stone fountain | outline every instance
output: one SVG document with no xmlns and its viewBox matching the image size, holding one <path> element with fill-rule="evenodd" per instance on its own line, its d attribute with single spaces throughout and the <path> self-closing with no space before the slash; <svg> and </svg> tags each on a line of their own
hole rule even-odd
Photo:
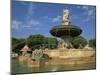
<svg viewBox="0 0 100 75">
<path fill-rule="evenodd" d="M 66 47 L 72 47 L 71 42 L 70 42 L 72 38 L 77 36 L 81 34 L 82 32 L 81 28 L 77 26 L 73 25 L 71 25 L 69 20 L 70 16 L 69 14 L 69 10 L 65 9 L 63 11 L 63 20 L 61 24 L 53 27 L 50 31 L 51 35 L 56 36 L 54 37 L 58 37 L 62 39 L 63 39 L 66 45 Z"/>
</svg>

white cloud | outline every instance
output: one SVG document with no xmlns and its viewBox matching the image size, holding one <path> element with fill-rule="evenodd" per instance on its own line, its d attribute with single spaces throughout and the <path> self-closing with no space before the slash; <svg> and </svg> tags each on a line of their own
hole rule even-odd
<svg viewBox="0 0 100 75">
<path fill-rule="evenodd" d="M 91 9 L 93 10 L 88 10 L 88 15 L 90 16 L 94 15 L 95 11 L 96 10 Z"/>
<path fill-rule="evenodd" d="M 36 26 L 40 25 L 40 22 L 35 20 L 30 20 L 26 23 L 28 23 L 28 25 L 32 26 Z"/>
<path fill-rule="evenodd" d="M 26 2 L 21 2 L 23 5 L 28 5 L 28 9 L 26 13 L 26 18 L 25 21 L 17 21 L 17 20 L 12 20 L 12 27 L 13 29 L 19 29 L 19 26 L 20 28 L 30 28 L 39 25 L 40 23 L 39 21 L 36 21 L 36 20 L 32 19 L 32 16 L 34 14 L 34 9 L 35 9 L 34 3 L 31 2 L 28 4 Z M 22 24 L 22 25 L 21 25 Z M 21 26 L 20 26 L 21 25 Z"/>
<path fill-rule="evenodd" d="M 94 6 L 88 6 L 88 5 L 77 5 L 76 8 L 81 9 L 83 12 L 81 12 L 81 14 L 78 14 L 76 17 L 72 15 L 71 18 L 74 18 L 74 19 L 82 19 L 82 22 L 88 22 L 92 20 L 95 19 L 95 15 L 96 13 L 95 13 L 95 7 Z M 83 18 L 83 19 L 82 18 Z"/>
<path fill-rule="evenodd" d="M 43 19 L 45 19 L 51 22 L 55 23 L 56 22 L 60 22 L 62 17 L 62 16 L 51 17 L 49 16 L 43 16 Z"/>
<path fill-rule="evenodd" d="M 88 10 L 89 6 L 81 5 L 77 5 L 76 8 Z"/>
<path fill-rule="evenodd" d="M 89 9 L 88 9 L 85 14 L 86 16 L 87 14 L 85 22 L 87 22 L 91 20 L 91 19 L 95 19 L 95 9 L 93 8 Z"/>
<path fill-rule="evenodd" d="M 89 8 L 89 6 L 82 6 L 83 9 L 88 10 Z"/>
<path fill-rule="evenodd" d="M 50 20 L 53 19 L 48 16 L 43 16 L 43 19 L 48 19 Z"/>
<path fill-rule="evenodd" d="M 82 10 L 83 8 L 85 12 L 84 11 L 84 15 L 86 15 L 90 17 L 91 16 L 95 14 L 95 8 L 91 6 L 82 6 Z"/>
<path fill-rule="evenodd" d="M 24 28 L 31 28 L 32 26 L 25 25 L 25 26 L 22 27 Z"/>
<path fill-rule="evenodd" d="M 81 6 L 77 5 L 76 8 L 81 8 Z"/>
<path fill-rule="evenodd" d="M 52 22 L 57 22 L 61 21 L 61 16 L 56 16 L 58 17 L 54 17 L 52 20 Z"/>
<path fill-rule="evenodd" d="M 31 27 L 38 28 L 36 27 L 40 26 L 41 23 L 39 21 L 35 20 L 31 19 L 33 20 L 28 20 L 24 22 L 22 21 L 12 20 L 11 26 L 12 24 L 11 28 L 12 26 L 12 30 L 13 29 L 26 28 L 33 28 Z"/>
<path fill-rule="evenodd" d="M 84 18 L 83 22 L 87 22 L 91 20 L 91 19 L 95 19 L 95 8 L 91 6 L 88 6 L 85 5 L 81 6 L 76 6 L 77 8 L 85 10 L 84 11 L 82 14 L 82 16 L 85 16 L 85 20 Z"/>
<path fill-rule="evenodd" d="M 19 29 L 20 25 L 21 27 L 22 22 L 15 20 L 13 20 L 11 24 L 12 29 Z"/>
<path fill-rule="evenodd" d="M 40 21 L 35 20 L 31 19 L 32 20 L 27 20 L 22 27 L 25 28 L 34 28 L 32 27 L 36 28 L 41 25 Z"/>
</svg>

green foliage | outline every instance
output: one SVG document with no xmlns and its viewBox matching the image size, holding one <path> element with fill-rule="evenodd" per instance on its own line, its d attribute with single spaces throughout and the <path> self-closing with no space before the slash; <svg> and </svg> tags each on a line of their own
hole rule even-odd
<svg viewBox="0 0 100 75">
<path fill-rule="evenodd" d="M 26 43 L 30 48 L 34 50 L 35 49 L 39 49 L 39 48 L 44 46 L 51 49 L 51 48 L 54 49 L 52 48 L 57 48 L 58 42 L 56 38 L 52 38 L 43 36 L 43 35 L 38 34 L 36 35 L 32 35 L 25 39 L 22 39 L 12 38 L 12 51 L 17 52 L 17 54 L 22 47 L 23 49 L 23 47 Z"/>
<path fill-rule="evenodd" d="M 32 35 L 27 38 L 27 42 L 30 48 L 31 47 L 37 47 L 44 43 L 45 41 L 45 37 L 43 35 L 37 34 L 39 35 Z"/>
<path fill-rule="evenodd" d="M 29 36 L 29 38 L 27 40 L 28 45 L 32 48 L 34 49 L 35 48 L 41 48 L 39 47 L 44 45 L 45 47 L 52 48 L 56 48 L 57 46 L 58 41 L 57 40 L 56 38 L 45 37 L 45 36 L 39 34 L 37 35 L 33 35 Z"/>
<path fill-rule="evenodd" d="M 18 52 L 24 47 L 26 43 L 24 42 L 22 42 L 12 47 L 12 51 L 16 53 L 20 53 Z"/>
<path fill-rule="evenodd" d="M 46 43 L 48 44 L 48 48 L 55 49 L 53 48 L 57 48 L 58 44 L 58 42 L 56 38 L 49 38 L 49 37 L 45 39 L 47 40 Z"/>
<path fill-rule="evenodd" d="M 12 45 L 16 45 L 17 44 L 25 41 L 25 39 L 21 38 L 20 39 L 14 38 L 12 38 Z"/>
<path fill-rule="evenodd" d="M 79 36 L 74 38 L 73 37 L 72 41 L 71 41 L 74 48 L 79 48 L 79 47 L 83 48 L 87 43 L 87 40 L 81 36 Z"/>
<path fill-rule="evenodd" d="M 13 38 L 12 39 L 12 51 L 18 53 L 19 51 L 23 46 L 24 44 L 25 46 L 25 39 L 19 38 L 21 39 Z"/>
<path fill-rule="evenodd" d="M 96 39 L 95 38 L 90 40 L 89 41 L 89 46 L 95 48 L 96 48 Z"/>
</svg>

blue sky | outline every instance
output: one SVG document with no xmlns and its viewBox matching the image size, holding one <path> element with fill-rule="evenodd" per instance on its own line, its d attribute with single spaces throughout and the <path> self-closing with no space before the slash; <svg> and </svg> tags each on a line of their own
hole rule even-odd
<svg viewBox="0 0 100 75">
<path fill-rule="evenodd" d="M 46 36 L 53 37 L 49 32 L 49 31 L 53 26 L 57 26 L 57 25 L 61 24 L 62 21 L 63 9 L 66 8 L 70 11 L 70 21 L 72 25 L 75 25 L 80 27 L 83 31 L 81 35 L 82 36 L 86 38 L 88 40 L 95 37 L 96 30 L 95 29 L 95 25 L 96 27 L 95 22 L 96 22 L 95 20 L 96 10 L 95 6 L 78 5 L 64 4 L 45 3 L 30 2 L 20 1 L 12 1 L 11 14 L 12 17 L 11 18 L 12 22 L 11 20 L 12 37 L 23 38 L 25 38 L 31 35 L 37 34 L 41 34 Z"/>
</svg>

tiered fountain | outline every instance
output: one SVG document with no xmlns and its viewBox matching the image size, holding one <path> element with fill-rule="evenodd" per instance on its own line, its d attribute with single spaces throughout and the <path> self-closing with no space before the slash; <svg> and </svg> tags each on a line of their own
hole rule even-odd
<svg viewBox="0 0 100 75">
<path fill-rule="evenodd" d="M 69 15 L 69 11 L 66 9 L 64 9 L 63 14 L 63 23 L 62 21 L 61 25 L 55 26 L 50 30 L 50 32 L 53 36 L 58 37 L 64 40 L 64 41 L 66 45 L 66 47 L 71 47 L 72 46 L 70 41 L 71 41 L 72 38 L 77 36 L 81 34 L 82 32 L 82 30 L 77 26 L 71 25 L 69 20 L 70 16 Z"/>
</svg>

